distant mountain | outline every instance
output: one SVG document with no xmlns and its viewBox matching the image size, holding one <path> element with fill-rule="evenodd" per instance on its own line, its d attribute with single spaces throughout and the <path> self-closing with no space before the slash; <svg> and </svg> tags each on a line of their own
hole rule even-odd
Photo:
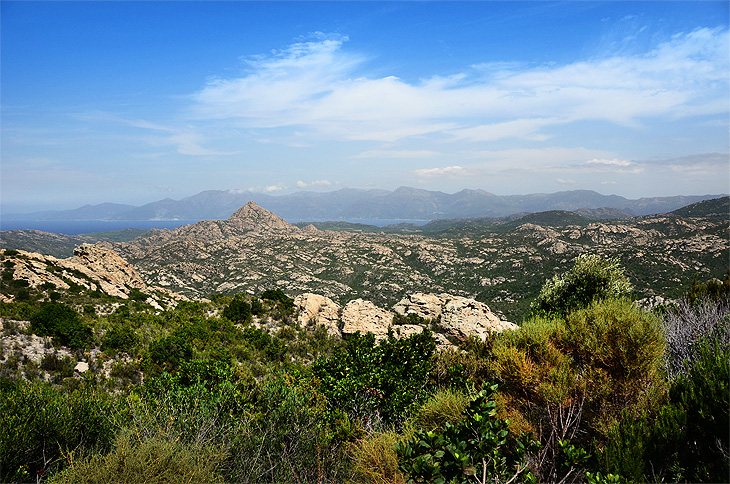
<svg viewBox="0 0 730 484">
<path fill-rule="evenodd" d="M 593 191 L 579 190 L 542 194 L 500 196 L 481 190 L 463 190 L 453 194 L 407 187 L 401 187 L 393 191 L 345 189 L 329 192 L 298 192 L 290 195 L 274 196 L 249 192 L 211 190 L 178 200 L 166 199 L 136 207 L 132 206 L 108 203 L 63 211 L 49 211 L 26 214 L 2 214 L 6 220 L 226 220 L 240 207 L 250 200 L 290 221 L 387 220 L 399 219 L 418 220 L 436 220 L 458 218 L 504 217 L 520 214 L 555 210 L 570 211 L 583 210 L 582 214 L 592 218 L 619 218 L 669 212 L 693 203 L 720 197 L 715 195 L 656 197 L 633 200 L 614 195 L 603 195 Z"/>
<path fill-rule="evenodd" d="M 730 197 L 725 197 L 702 201 L 681 208 L 673 211 L 670 214 L 681 217 L 697 217 L 720 218 L 730 218 Z"/>
</svg>

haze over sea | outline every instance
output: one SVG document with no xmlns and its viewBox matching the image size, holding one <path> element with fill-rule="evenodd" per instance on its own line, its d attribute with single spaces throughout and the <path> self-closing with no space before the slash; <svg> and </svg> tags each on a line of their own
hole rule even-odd
<svg viewBox="0 0 730 484">
<path fill-rule="evenodd" d="M 199 220 L 152 220 L 130 221 L 125 220 L 115 221 L 93 220 L 49 221 L 25 220 L 0 220 L 0 230 L 4 231 L 11 230 L 33 230 L 70 235 L 122 230 L 127 228 L 149 230 L 154 228 L 159 229 L 174 229 L 184 225 L 195 223 Z M 379 226 L 379 227 L 406 222 L 421 225 L 429 222 L 424 220 L 388 219 L 370 219 L 366 220 L 342 220 L 346 222 Z M 315 222 L 319 220 L 287 220 L 291 223 L 304 222 Z"/>
</svg>

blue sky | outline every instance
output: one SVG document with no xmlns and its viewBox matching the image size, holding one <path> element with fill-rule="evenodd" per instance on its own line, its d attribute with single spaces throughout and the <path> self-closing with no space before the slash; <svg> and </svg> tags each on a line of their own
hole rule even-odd
<svg viewBox="0 0 730 484">
<path fill-rule="evenodd" d="M 582 189 L 631 197 L 729 192 L 730 43 L 728 2 L 488 2 L 16 2 L 0 1 L 1 206 L 7 212 L 73 208 L 89 203 L 114 202 L 138 205 L 168 197 L 177 199 L 210 189 L 250 190 L 280 195 L 301 190 L 334 190 L 345 187 L 394 189 L 402 185 L 452 193 L 465 188 L 481 189 L 502 195 Z"/>
</svg>

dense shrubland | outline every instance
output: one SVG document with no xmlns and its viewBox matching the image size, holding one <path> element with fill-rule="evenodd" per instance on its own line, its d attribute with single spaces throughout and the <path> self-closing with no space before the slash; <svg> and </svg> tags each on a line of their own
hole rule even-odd
<svg viewBox="0 0 730 484">
<path fill-rule="evenodd" d="M 56 349 L 36 365 L 11 346 L 2 348 L 5 361 L 0 370 L 0 476 L 3 482 L 351 482 L 725 482 L 729 481 L 728 402 L 730 374 L 730 279 L 693 284 L 685 299 L 651 314 L 629 300 L 631 286 L 617 260 L 582 255 L 568 271 L 548 281 L 517 331 L 463 341 L 457 350 L 437 351 L 429 331 L 403 340 L 391 336 L 377 343 L 372 335 L 359 335 L 343 341 L 330 338 L 324 328 L 308 331 L 295 324 L 292 300 L 277 288 L 258 295 L 214 295 L 209 302 L 183 302 L 173 309 L 156 312 L 141 296 L 125 301 L 83 291 L 59 293 L 52 288 L 12 287 L 16 302 L 2 304 L 5 334 L 46 336 Z M 78 358 L 89 362 L 89 371 L 78 374 L 72 368 Z"/>
</svg>

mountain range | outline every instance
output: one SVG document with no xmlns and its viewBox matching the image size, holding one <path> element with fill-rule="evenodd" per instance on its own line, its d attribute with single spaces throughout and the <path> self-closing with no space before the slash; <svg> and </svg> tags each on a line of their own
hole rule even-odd
<svg viewBox="0 0 730 484">
<path fill-rule="evenodd" d="M 463 190 L 453 194 L 407 187 L 401 187 L 393 191 L 381 190 L 344 189 L 328 192 L 301 192 L 277 196 L 238 190 L 209 190 L 178 200 L 168 198 L 140 206 L 109 203 L 85 206 L 71 210 L 59 210 L 28 213 L 2 214 L 5 220 L 213 220 L 225 220 L 249 200 L 289 221 L 360 220 L 434 220 L 455 218 L 504 217 L 522 213 L 556 210 L 576 211 L 581 210 L 600 210 L 605 214 L 604 218 L 622 218 L 668 212 L 701 201 L 721 197 L 717 195 L 654 197 L 630 199 L 615 195 L 604 195 L 588 190 L 561 191 L 556 193 L 500 196 L 481 190 Z"/>
</svg>

